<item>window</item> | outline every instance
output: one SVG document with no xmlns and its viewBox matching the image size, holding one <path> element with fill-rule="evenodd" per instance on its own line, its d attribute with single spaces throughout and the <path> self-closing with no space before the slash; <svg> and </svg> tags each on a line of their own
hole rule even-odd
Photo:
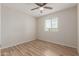
<svg viewBox="0 0 79 59">
<path fill-rule="evenodd" d="M 49 19 L 45 20 L 45 31 L 50 31 L 48 32 L 53 31 L 58 31 L 58 18 L 51 18 L 53 19 Z"/>
</svg>

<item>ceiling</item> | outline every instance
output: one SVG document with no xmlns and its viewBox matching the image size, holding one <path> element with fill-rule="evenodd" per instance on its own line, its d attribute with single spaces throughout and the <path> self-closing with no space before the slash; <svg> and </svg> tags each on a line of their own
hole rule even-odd
<svg viewBox="0 0 79 59">
<path fill-rule="evenodd" d="M 26 13 L 32 16 L 37 17 L 43 16 L 51 13 L 65 9 L 71 7 L 76 6 L 76 4 L 74 3 L 49 3 L 45 6 L 49 6 L 53 8 L 52 10 L 46 9 L 44 9 L 43 14 L 42 12 L 41 14 L 39 9 L 32 11 L 31 10 L 32 8 L 39 7 L 33 3 L 8 3 L 6 4 L 2 4 L 5 5 L 9 7 L 11 7 Z"/>
</svg>

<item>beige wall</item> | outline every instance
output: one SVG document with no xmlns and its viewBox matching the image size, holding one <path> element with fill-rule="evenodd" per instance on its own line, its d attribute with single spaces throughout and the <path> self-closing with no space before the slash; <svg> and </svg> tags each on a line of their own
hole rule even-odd
<svg viewBox="0 0 79 59">
<path fill-rule="evenodd" d="M 77 6 L 78 18 L 78 54 L 79 52 L 79 3 Z"/>
<path fill-rule="evenodd" d="M 41 17 L 37 20 L 38 24 L 37 28 L 38 26 L 38 36 L 37 34 L 38 38 L 39 39 L 51 42 L 58 44 L 59 44 L 71 47 L 77 48 L 77 10 L 76 12 L 77 8 L 76 7 L 73 7 L 66 9 L 52 14 Z M 58 17 L 58 26 L 59 26 L 58 30 L 60 31 L 56 32 L 45 32 L 44 29 L 44 21 L 45 19 L 49 19 L 50 17 L 54 17 L 52 16 Z"/>
<path fill-rule="evenodd" d="M 7 8 L 4 4 L 4 6 L 2 6 L 2 48 L 4 48 L 16 45 L 22 43 L 30 41 L 36 39 L 35 32 L 35 28 L 36 30 L 35 26 L 36 24 L 35 23 L 35 19 L 33 17 L 29 16 L 25 13 L 19 11 L 15 9 L 8 7 Z"/>
<path fill-rule="evenodd" d="M 1 3 L 0 5 L 0 49 L 1 47 Z"/>
</svg>

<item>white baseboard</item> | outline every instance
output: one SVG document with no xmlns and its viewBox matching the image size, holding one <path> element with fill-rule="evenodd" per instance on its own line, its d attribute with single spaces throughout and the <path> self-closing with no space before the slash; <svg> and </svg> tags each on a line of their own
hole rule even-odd
<svg viewBox="0 0 79 59">
<path fill-rule="evenodd" d="M 73 48 L 77 48 L 76 49 L 78 48 L 74 46 L 69 46 L 69 45 L 57 42 L 49 41 L 50 40 L 46 40 L 38 39 L 40 40 L 49 42 L 61 45 Z"/>
<path fill-rule="evenodd" d="M 32 40 L 21 42 L 19 42 L 19 43 L 7 46 L 1 46 L 1 49 L 3 49 L 15 46 L 25 43 L 31 42 L 32 41 L 36 39 L 32 39 Z"/>
</svg>

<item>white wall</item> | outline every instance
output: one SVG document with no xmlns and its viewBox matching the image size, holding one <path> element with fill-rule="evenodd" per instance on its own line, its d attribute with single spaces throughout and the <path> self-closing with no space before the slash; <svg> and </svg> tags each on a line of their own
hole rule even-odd
<svg viewBox="0 0 79 59">
<path fill-rule="evenodd" d="M 0 5 L 0 49 L 1 47 L 1 3 Z"/>
<path fill-rule="evenodd" d="M 5 5 L 3 6 L 2 4 L 2 48 L 4 48 L 16 45 L 22 43 L 30 41 L 36 39 L 35 32 L 36 27 L 35 29 L 36 25 L 35 27 L 36 24 L 35 23 L 35 19 L 32 17 L 28 15 L 13 8 L 7 7 Z"/>
<path fill-rule="evenodd" d="M 77 11 L 76 7 L 72 7 L 58 12 L 52 13 L 52 14 L 41 17 L 37 20 L 38 24 L 37 28 L 38 26 L 38 39 L 39 39 L 51 42 L 58 44 L 59 44 L 71 47 L 77 48 L 77 13 L 76 9 Z M 58 24 L 59 28 L 57 29 L 60 31 L 56 32 L 45 32 L 44 29 L 44 20 L 46 19 L 50 19 L 48 18 L 52 17 L 54 16 L 58 17 Z"/>
<path fill-rule="evenodd" d="M 78 14 L 77 13 L 78 17 L 78 54 L 79 52 L 79 3 L 77 6 L 77 12 Z"/>
</svg>

